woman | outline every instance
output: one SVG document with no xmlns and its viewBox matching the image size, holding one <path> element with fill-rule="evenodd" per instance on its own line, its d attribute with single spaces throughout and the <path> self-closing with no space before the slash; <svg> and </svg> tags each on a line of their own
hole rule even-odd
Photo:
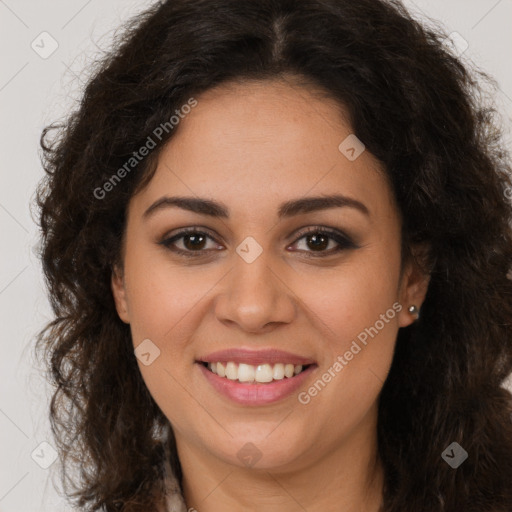
<svg viewBox="0 0 512 512">
<path fill-rule="evenodd" d="M 51 420 L 65 470 L 62 477 L 74 484 L 76 503 L 85 510 L 312 511 L 512 511 L 512 402 L 503 382 L 512 371 L 512 283 L 507 277 L 512 257 L 509 159 L 502 147 L 492 109 L 480 103 L 476 79 L 447 48 L 444 35 L 418 25 L 399 3 L 379 0 L 246 0 L 172 0 L 154 6 L 133 21 L 89 80 L 81 105 L 63 125 L 46 128 L 41 140 L 47 177 L 39 189 L 42 258 L 56 319 L 41 333 L 37 347 L 47 355 L 56 389 L 51 406 Z M 59 129 L 56 139 L 46 139 L 52 127 Z"/>
</svg>

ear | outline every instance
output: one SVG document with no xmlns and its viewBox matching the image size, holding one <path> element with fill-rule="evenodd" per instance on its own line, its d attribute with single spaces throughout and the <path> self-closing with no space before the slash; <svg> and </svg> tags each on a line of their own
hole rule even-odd
<svg viewBox="0 0 512 512">
<path fill-rule="evenodd" d="M 125 284 L 123 274 L 121 269 L 116 265 L 112 268 L 111 283 L 111 287 L 116 307 L 117 312 L 119 316 L 122 321 L 128 324 L 130 323 L 129 319 L 128 306 L 127 302 Z"/>
<path fill-rule="evenodd" d="M 430 273 L 426 273 L 416 261 L 412 257 L 404 270 L 400 290 L 400 296 L 399 300 L 403 307 L 398 316 L 399 327 L 405 327 L 411 324 L 417 319 L 416 315 L 407 310 L 411 305 L 415 305 L 419 311 L 424 301 L 430 280 Z M 416 257 L 421 263 L 426 262 L 426 258 L 428 250 L 428 246 L 427 245 L 416 246 L 413 250 Z"/>
</svg>

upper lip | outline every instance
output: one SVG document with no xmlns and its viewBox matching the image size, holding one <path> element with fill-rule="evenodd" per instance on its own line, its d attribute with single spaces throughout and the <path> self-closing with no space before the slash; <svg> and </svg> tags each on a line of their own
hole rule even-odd
<svg viewBox="0 0 512 512">
<path fill-rule="evenodd" d="M 296 365 L 307 365 L 316 363 L 311 359 L 307 358 L 288 352 L 276 349 L 271 349 L 253 350 L 241 348 L 234 348 L 217 351 L 212 353 L 197 360 L 203 362 L 227 362 L 231 361 L 237 363 L 241 363 L 254 365 L 265 364 L 290 363 Z"/>
</svg>

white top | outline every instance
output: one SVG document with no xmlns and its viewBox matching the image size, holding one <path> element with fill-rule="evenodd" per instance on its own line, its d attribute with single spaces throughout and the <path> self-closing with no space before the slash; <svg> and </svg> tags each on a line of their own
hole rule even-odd
<svg viewBox="0 0 512 512">
<path fill-rule="evenodd" d="M 179 483 L 173 474 L 167 458 L 165 465 L 166 472 L 165 479 L 165 484 L 167 496 L 165 509 L 160 512 L 187 512 L 186 504 L 180 489 Z"/>
</svg>

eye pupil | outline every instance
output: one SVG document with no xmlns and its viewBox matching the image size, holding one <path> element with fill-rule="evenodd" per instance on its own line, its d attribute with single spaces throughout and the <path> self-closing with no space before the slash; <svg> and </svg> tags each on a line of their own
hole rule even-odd
<svg viewBox="0 0 512 512">
<path fill-rule="evenodd" d="M 319 234 L 308 235 L 308 244 L 310 240 L 311 241 L 312 241 L 311 249 L 312 248 L 316 250 L 321 249 L 325 249 L 328 245 L 328 239 L 325 235 Z"/>
<path fill-rule="evenodd" d="M 189 234 L 184 236 L 184 244 L 187 249 L 202 249 L 202 245 L 201 245 L 205 240 L 205 236 L 202 234 Z M 192 240 L 192 244 L 188 243 Z M 200 238 L 199 244 L 197 243 Z"/>
</svg>

